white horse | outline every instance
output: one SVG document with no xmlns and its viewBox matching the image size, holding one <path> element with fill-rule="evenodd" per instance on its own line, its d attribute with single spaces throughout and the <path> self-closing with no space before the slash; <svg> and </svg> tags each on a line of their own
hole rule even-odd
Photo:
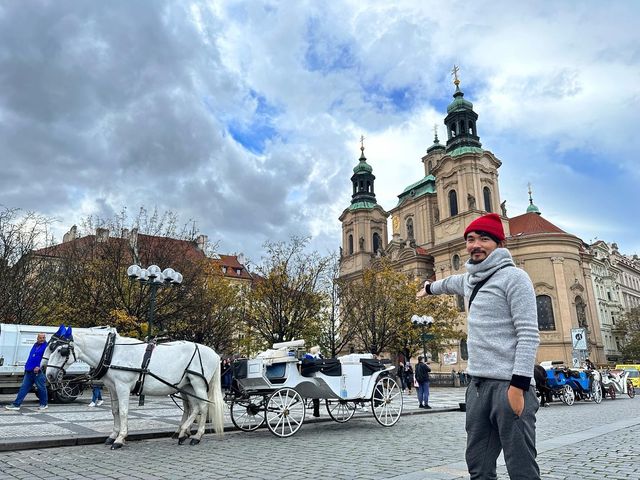
<svg viewBox="0 0 640 480">
<path fill-rule="evenodd" d="M 147 345 L 139 340 L 119 336 L 114 328 L 98 327 L 73 335 L 70 328 L 61 327 L 52 338 L 41 365 L 46 366 L 46 378 L 54 385 L 63 377 L 66 368 L 79 358 L 92 367 L 97 375 L 103 374 L 101 379 L 110 391 L 114 428 L 105 443 L 115 449 L 122 447 L 128 432 L 127 423 L 130 395 L 139 380 Z M 164 396 L 180 392 L 183 401 L 184 409 L 180 427 L 174 435 L 181 445 L 190 435 L 190 426 L 199 415 L 197 432 L 191 439 L 191 445 L 197 445 L 205 431 L 207 416 L 211 419 L 216 434 L 222 435 L 224 426 L 223 403 L 220 375 L 220 358 L 214 350 L 206 346 L 184 341 L 157 344 L 151 355 L 140 394 L 152 396 Z"/>
</svg>

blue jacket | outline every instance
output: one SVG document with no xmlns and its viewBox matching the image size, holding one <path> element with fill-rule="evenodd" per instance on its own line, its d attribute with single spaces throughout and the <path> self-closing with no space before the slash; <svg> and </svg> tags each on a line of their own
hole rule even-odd
<svg viewBox="0 0 640 480">
<path fill-rule="evenodd" d="M 39 367 L 44 353 L 47 347 L 47 343 L 46 341 L 41 344 L 35 343 L 32 348 L 29 355 L 25 365 L 25 372 L 31 372 L 37 367 Z"/>
</svg>

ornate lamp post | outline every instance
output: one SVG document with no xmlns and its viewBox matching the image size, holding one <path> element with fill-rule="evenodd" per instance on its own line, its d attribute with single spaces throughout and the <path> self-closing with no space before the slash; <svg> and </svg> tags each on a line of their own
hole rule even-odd
<svg viewBox="0 0 640 480">
<path fill-rule="evenodd" d="M 135 264 L 128 267 L 127 274 L 131 281 L 137 281 L 144 285 L 149 286 L 151 296 L 148 314 L 148 326 L 147 339 L 151 341 L 152 335 L 152 331 L 155 312 L 157 289 L 162 286 L 177 285 L 182 284 L 183 275 L 171 268 L 167 268 L 163 271 L 156 265 L 152 265 L 145 269 Z"/>
<path fill-rule="evenodd" d="M 147 340 L 150 342 L 152 338 L 152 331 L 155 314 L 156 301 L 157 291 L 159 287 L 163 286 L 178 285 L 182 283 L 183 275 L 171 268 L 167 268 L 163 271 L 156 265 L 152 265 L 145 269 L 135 264 L 128 267 L 127 274 L 131 281 L 137 281 L 149 287 L 151 296 L 148 313 L 148 325 Z M 144 406 L 144 395 L 139 395 L 139 406 Z"/>
<path fill-rule="evenodd" d="M 413 315 L 411 319 L 413 325 L 421 327 L 422 331 L 421 338 L 423 345 L 423 351 L 424 361 L 427 362 L 427 341 L 433 338 L 432 334 L 427 333 L 427 331 L 431 326 L 434 322 L 433 317 L 424 315 L 426 316 Z"/>
</svg>

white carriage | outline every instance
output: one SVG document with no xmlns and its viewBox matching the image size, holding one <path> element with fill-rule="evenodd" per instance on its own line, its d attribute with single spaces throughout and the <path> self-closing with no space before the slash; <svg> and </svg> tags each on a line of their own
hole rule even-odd
<svg viewBox="0 0 640 480">
<path fill-rule="evenodd" d="M 289 437 L 299 430 L 305 418 L 307 408 L 306 399 L 324 400 L 328 414 L 336 422 L 344 423 L 352 418 L 358 406 L 369 405 L 374 416 L 380 425 L 387 427 L 394 425 L 401 416 L 403 405 L 402 391 L 395 378 L 394 367 L 384 364 L 369 354 L 353 354 L 331 359 L 314 359 L 300 358 L 304 345 L 303 340 L 274 344 L 272 349 L 265 351 L 253 359 L 236 360 L 233 365 L 233 394 L 227 398 L 230 404 L 231 418 L 235 426 L 244 431 L 253 431 L 265 424 L 272 433 L 280 437 Z"/>
</svg>

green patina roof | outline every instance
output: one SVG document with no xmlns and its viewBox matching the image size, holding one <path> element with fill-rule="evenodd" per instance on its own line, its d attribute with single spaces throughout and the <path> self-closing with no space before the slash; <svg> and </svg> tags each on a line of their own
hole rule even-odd
<svg viewBox="0 0 640 480">
<path fill-rule="evenodd" d="M 528 206 L 528 207 L 526 211 L 528 213 L 540 213 L 540 211 L 538 207 L 532 203 Z"/>
<path fill-rule="evenodd" d="M 355 173 L 359 173 L 364 172 L 370 173 L 372 172 L 372 168 L 366 161 L 366 159 L 362 158 L 361 158 L 358 164 L 353 168 L 353 172 Z"/>
<path fill-rule="evenodd" d="M 478 153 L 480 154 L 484 153 L 484 149 L 477 147 L 465 146 L 461 146 L 454 149 L 450 152 L 449 153 L 450 156 L 457 156 L 462 155 L 468 153 Z"/>
<path fill-rule="evenodd" d="M 367 209 L 369 210 L 375 208 L 377 204 L 372 202 L 364 201 L 360 201 L 353 203 L 349 206 L 349 210 L 353 211 L 354 210 Z"/>
<path fill-rule="evenodd" d="M 427 175 L 422 179 L 417 182 L 408 186 L 404 190 L 399 196 L 399 201 L 397 206 L 401 205 L 406 199 L 411 198 L 416 198 L 428 193 L 435 193 L 435 177 L 432 175 Z"/>
<path fill-rule="evenodd" d="M 448 105 L 447 110 L 447 114 L 455 111 L 464 110 L 473 110 L 473 105 L 470 101 L 463 99 L 463 92 L 456 85 L 456 91 L 454 94 L 454 100 Z"/>
</svg>

